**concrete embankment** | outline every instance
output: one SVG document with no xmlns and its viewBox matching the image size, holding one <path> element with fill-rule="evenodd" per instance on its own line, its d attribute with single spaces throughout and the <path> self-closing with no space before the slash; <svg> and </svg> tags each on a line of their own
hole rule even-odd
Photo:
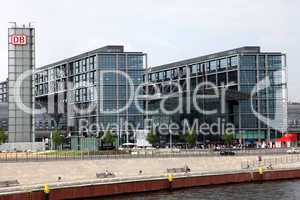
<svg viewBox="0 0 300 200">
<path fill-rule="evenodd" d="M 147 177 L 133 179 L 118 179 L 91 181 L 82 182 L 64 183 L 56 185 L 51 185 L 50 187 L 49 200 L 64 199 L 71 199 L 100 197 L 113 195 L 153 191 L 185 188 L 199 186 L 203 186 L 223 184 L 259 182 L 277 180 L 293 179 L 300 178 L 300 168 L 295 169 L 287 169 L 266 171 L 262 174 L 256 171 L 249 172 L 245 171 L 215 174 L 183 174 L 175 176 L 171 182 L 169 181 L 167 176 Z M 6 200 L 45 199 L 45 196 L 42 185 L 37 186 L 30 188 L 29 187 L 21 189 L 19 187 L 19 191 L 13 191 L 13 188 L 0 196 L 0 200 Z"/>
</svg>

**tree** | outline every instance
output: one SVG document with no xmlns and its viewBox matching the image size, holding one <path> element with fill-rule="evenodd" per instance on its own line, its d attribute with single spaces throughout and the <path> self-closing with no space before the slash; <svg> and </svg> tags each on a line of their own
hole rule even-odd
<svg viewBox="0 0 300 200">
<path fill-rule="evenodd" d="M 153 146 L 157 144 L 159 139 L 157 134 L 156 134 L 154 130 L 151 130 L 148 134 L 146 139 L 147 139 L 148 142 Z"/>
<path fill-rule="evenodd" d="M 109 129 L 108 132 L 107 130 L 103 136 L 102 135 L 102 140 L 104 144 L 114 144 L 116 140 L 111 131 Z"/>
<path fill-rule="evenodd" d="M 234 139 L 233 134 L 226 131 L 224 137 L 224 144 L 227 146 L 231 145 Z"/>
<path fill-rule="evenodd" d="M 197 135 L 195 131 L 196 130 L 191 130 L 193 131 L 189 131 L 185 136 L 185 139 L 186 143 L 190 146 L 195 146 L 197 142 Z"/>
<path fill-rule="evenodd" d="M 52 134 L 52 141 L 56 148 L 57 147 L 58 147 L 62 145 L 64 141 L 64 137 L 61 133 L 61 131 L 56 129 Z"/>
<path fill-rule="evenodd" d="M 0 130 L 0 144 L 2 144 L 6 142 L 8 137 L 7 136 L 5 133 L 5 132 L 1 127 Z"/>
</svg>

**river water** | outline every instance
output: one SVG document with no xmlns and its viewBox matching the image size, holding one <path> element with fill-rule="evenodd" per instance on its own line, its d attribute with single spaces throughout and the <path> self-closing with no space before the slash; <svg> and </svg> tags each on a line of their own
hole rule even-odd
<svg viewBox="0 0 300 200">
<path fill-rule="evenodd" d="M 270 182 L 259 183 L 243 184 L 238 184 L 200 187 L 187 189 L 177 190 L 171 192 L 165 191 L 144 193 L 128 195 L 109 197 L 98 199 L 101 200 L 154 200 L 300 200 L 300 180 L 292 180 L 294 181 Z"/>
</svg>

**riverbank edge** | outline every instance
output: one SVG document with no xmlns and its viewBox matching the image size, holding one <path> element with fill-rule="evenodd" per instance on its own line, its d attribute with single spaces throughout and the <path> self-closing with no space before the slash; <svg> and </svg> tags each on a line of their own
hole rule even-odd
<svg viewBox="0 0 300 200">
<path fill-rule="evenodd" d="M 110 182 L 102 181 L 90 181 L 74 183 L 67 183 L 54 185 L 50 185 L 49 200 L 65 199 L 69 199 L 92 198 L 116 195 L 164 190 L 172 190 L 192 187 L 201 186 L 217 185 L 239 183 L 259 182 L 280 180 L 295 179 L 300 178 L 300 168 L 296 169 L 280 169 L 265 171 L 261 174 L 256 171 L 245 171 L 217 174 L 183 174 L 174 176 L 174 178 L 170 180 L 167 176 L 145 177 L 138 179 L 116 179 Z M 0 195 L 0 200 L 20 200 L 31 199 L 35 200 L 45 199 L 45 195 L 42 184 L 29 188 L 24 187 L 16 191 L 9 191 Z"/>
</svg>

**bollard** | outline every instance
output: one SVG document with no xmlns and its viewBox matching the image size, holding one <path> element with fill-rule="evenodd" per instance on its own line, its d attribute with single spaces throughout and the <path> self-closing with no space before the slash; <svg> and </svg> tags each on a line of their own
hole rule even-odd
<svg viewBox="0 0 300 200">
<path fill-rule="evenodd" d="M 44 188 L 45 200 L 49 200 L 50 189 L 48 184 L 46 183 L 44 186 Z"/>
<path fill-rule="evenodd" d="M 261 167 L 258 168 L 259 176 L 260 181 L 259 179 L 260 183 L 263 183 L 264 177 L 263 173 L 264 175 L 264 171 L 263 167 L 259 166 Z"/>
<path fill-rule="evenodd" d="M 169 174 L 167 180 L 168 178 L 169 186 L 169 190 L 171 191 L 172 190 L 172 186 L 173 180 L 174 178 L 172 174 Z"/>
<path fill-rule="evenodd" d="M 263 167 L 259 167 L 259 174 L 262 175 L 263 175 L 264 171 Z"/>
<path fill-rule="evenodd" d="M 168 175 L 168 180 L 169 182 L 173 182 L 173 175 L 171 174 Z"/>
</svg>

